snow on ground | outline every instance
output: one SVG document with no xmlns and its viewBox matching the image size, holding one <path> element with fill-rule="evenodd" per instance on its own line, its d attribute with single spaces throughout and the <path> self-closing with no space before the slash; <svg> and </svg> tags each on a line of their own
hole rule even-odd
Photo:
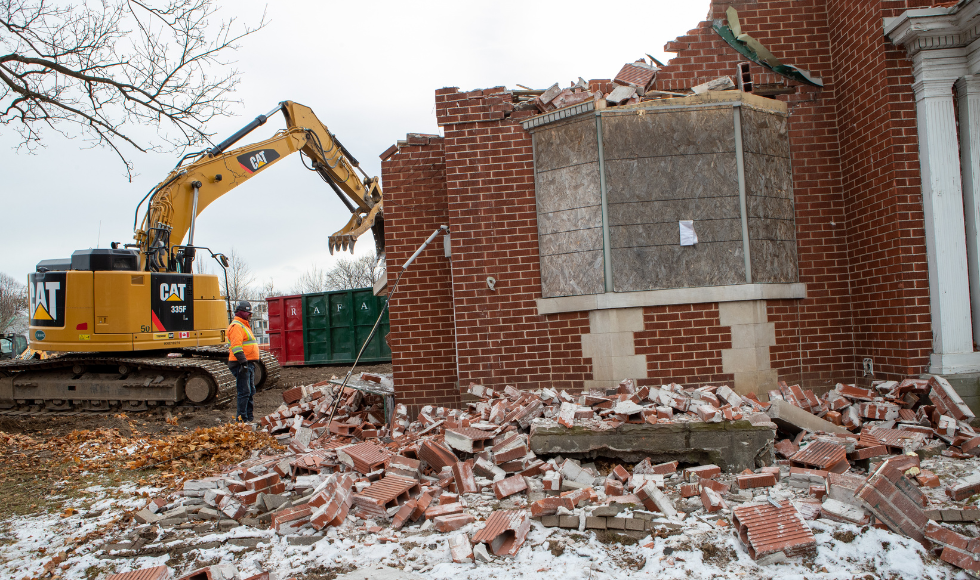
<svg viewBox="0 0 980 580">
<path fill-rule="evenodd" d="M 453 564 L 448 547 L 449 536 L 414 526 L 394 533 L 389 529 L 373 535 L 351 521 L 310 545 L 292 545 L 289 539 L 264 530 L 241 526 L 228 530 L 156 529 L 139 552 L 112 549 L 121 541 L 138 537 L 132 523 L 118 528 L 114 522 L 124 513 L 143 506 L 155 489 L 128 485 L 115 490 L 97 486 L 86 489 L 84 497 L 65 502 L 79 512 L 67 517 L 57 513 L 0 520 L 0 578 L 15 580 L 41 577 L 52 557 L 65 551 L 66 560 L 54 568 L 61 578 L 95 580 L 111 574 L 165 564 L 171 567 L 175 577 L 206 565 L 222 563 L 237 566 L 241 579 L 268 570 L 281 580 L 293 576 L 322 578 L 336 572 L 338 578 L 399 578 L 435 580 L 475 579 L 595 580 L 629 578 L 698 579 L 879 579 L 928 580 L 969 578 L 928 554 L 916 542 L 887 531 L 820 520 L 809 522 L 819 546 L 816 558 L 761 566 L 751 560 L 728 526 L 721 528 L 694 520 L 668 537 L 648 537 L 634 544 L 602 543 L 595 533 L 545 528 L 535 521 L 525 544 L 515 558 L 495 558 L 492 563 Z M 454 533 L 474 533 L 481 524 L 474 523 Z M 233 544 L 248 541 L 256 543 L 255 547 Z M 381 542 L 397 533 L 397 542 Z"/>
</svg>

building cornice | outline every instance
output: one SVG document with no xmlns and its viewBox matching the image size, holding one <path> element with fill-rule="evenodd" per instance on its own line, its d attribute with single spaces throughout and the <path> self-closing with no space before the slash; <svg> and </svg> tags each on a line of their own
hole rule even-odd
<svg viewBox="0 0 980 580">
<path fill-rule="evenodd" d="M 897 17 L 884 19 L 883 25 L 885 35 L 896 45 L 904 47 L 913 56 L 924 50 L 965 48 L 980 37 L 980 0 L 965 0 L 952 7 L 909 10 Z"/>
</svg>

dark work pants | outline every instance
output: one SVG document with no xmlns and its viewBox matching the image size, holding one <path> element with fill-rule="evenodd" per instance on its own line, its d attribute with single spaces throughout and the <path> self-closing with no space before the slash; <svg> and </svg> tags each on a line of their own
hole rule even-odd
<svg viewBox="0 0 980 580">
<path fill-rule="evenodd" d="M 241 364 L 236 361 L 232 361 L 229 365 L 230 370 L 236 378 L 237 396 L 237 411 L 236 420 L 241 421 L 253 421 L 253 400 L 255 392 L 254 379 L 254 362 L 250 361 L 246 364 Z"/>
</svg>

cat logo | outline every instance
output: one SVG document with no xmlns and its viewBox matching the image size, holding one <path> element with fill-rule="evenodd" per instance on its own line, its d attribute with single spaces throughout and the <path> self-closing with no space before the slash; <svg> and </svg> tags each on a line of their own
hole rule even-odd
<svg viewBox="0 0 980 580">
<path fill-rule="evenodd" d="M 61 283 L 56 281 L 52 282 L 44 282 L 40 281 L 32 286 L 31 300 L 32 320 L 57 322 L 58 314 L 58 303 L 59 299 L 58 295 L 61 288 Z"/>
<path fill-rule="evenodd" d="M 186 284 L 178 284 L 180 283 L 170 284 L 165 282 L 160 284 L 160 299 L 169 302 L 182 302 L 185 298 L 185 294 Z"/>
<path fill-rule="evenodd" d="M 269 164 L 280 158 L 280 154 L 275 149 L 264 149 L 243 154 L 238 156 L 237 159 L 242 168 L 246 170 L 249 174 L 253 174 Z"/>
</svg>

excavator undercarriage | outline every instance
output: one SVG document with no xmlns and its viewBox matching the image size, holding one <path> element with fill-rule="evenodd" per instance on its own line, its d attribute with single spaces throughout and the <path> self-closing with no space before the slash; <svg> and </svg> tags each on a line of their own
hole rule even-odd
<svg viewBox="0 0 980 580">
<path fill-rule="evenodd" d="M 227 365 L 227 346 L 183 348 L 175 351 L 141 353 L 137 356 L 115 356 L 110 354 L 72 353 L 44 360 L 0 360 L 0 415 L 51 413 L 100 412 L 106 413 L 144 411 L 157 406 L 196 406 L 216 404 L 233 399 L 236 395 L 236 382 Z M 264 351 L 255 366 L 255 384 L 257 389 L 272 387 L 279 382 L 280 366 L 275 357 Z"/>
</svg>

